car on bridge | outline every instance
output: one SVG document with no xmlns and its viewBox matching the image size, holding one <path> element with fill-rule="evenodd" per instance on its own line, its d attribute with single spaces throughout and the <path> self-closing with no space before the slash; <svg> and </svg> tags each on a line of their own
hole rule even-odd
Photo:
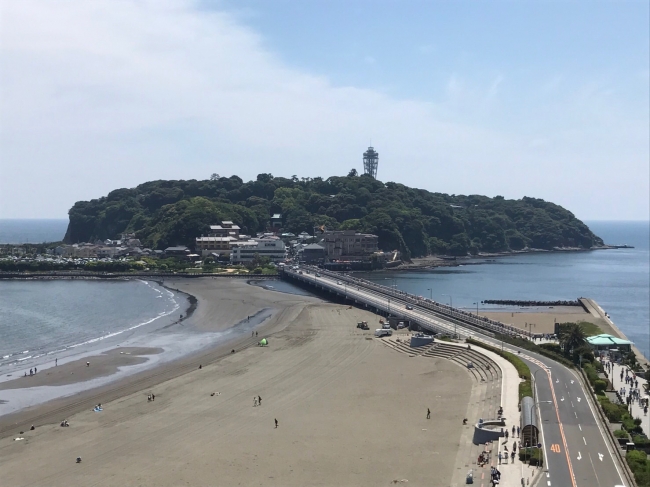
<svg viewBox="0 0 650 487">
<path fill-rule="evenodd" d="M 406 309 L 409 310 L 413 310 L 413 306 L 409 305 L 406 305 Z"/>
</svg>

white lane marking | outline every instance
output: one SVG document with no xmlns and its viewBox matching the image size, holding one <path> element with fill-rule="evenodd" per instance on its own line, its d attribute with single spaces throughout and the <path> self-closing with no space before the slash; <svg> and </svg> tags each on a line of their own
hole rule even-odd
<svg viewBox="0 0 650 487">
<path fill-rule="evenodd" d="M 575 407 L 572 401 L 571 402 L 572 407 Z"/>
<path fill-rule="evenodd" d="M 548 479 L 550 477 L 550 473 L 547 472 L 546 475 Z"/>
<path fill-rule="evenodd" d="M 594 418 L 597 426 L 601 434 L 601 436 L 609 454 L 613 464 L 619 476 L 620 482 L 622 484 L 626 483 L 623 480 L 623 475 L 616 460 L 614 459 L 614 455 L 613 451 L 608 443 L 606 439 L 604 430 L 591 402 L 587 400 L 587 402 Z M 570 372 L 577 379 L 575 372 L 571 371 Z M 579 384 L 581 388 L 583 386 Z M 576 416 L 577 419 L 577 413 Z"/>
<path fill-rule="evenodd" d="M 579 423 L 578 427 L 579 426 L 580 431 L 582 431 L 581 425 Z"/>
<path fill-rule="evenodd" d="M 586 446 L 586 443 L 587 445 L 586 440 L 583 436 L 583 441 Z"/>
<path fill-rule="evenodd" d="M 576 419 L 577 417 L 577 412 L 574 412 Z"/>
<path fill-rule="evenodd" d="M 602 453 L 598 453 L 600 461 L 602 462 L 603 460 L 604 455 Z"/>
<path fill-rule="evenodd" d="M 579 452 L 577 458 L 577 460 L 581 460 L 582 456 L 581 458 L 581 452 Z"/>
<path fill-rule="evenodd" d="M 549 481 L 547 481 L 547 485 L 550 486 L 551 484 L 551 482 Z"/>
</svg>

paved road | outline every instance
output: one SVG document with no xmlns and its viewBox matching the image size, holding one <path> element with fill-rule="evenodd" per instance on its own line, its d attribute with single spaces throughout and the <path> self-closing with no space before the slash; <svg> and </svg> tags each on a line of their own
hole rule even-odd
<svg viewBox="0 0 650 487">
<path fill-rule="evenodd" d="M 338 285 L 336 276 L 323 273 L 317 278 L 313 269 L 309 274 L 298 275 L 294 273 L 296 277 L 333 290 L 348 297 L 384 310 L 396 312 L 436 331 L 457 332 L 461 337 L 472 336 L 502 347 L 518 355 L 526 361 L 537 380 L 535 384 L 539 413 L 541 420 L 542 441 L 545 452 L 546 470 L 539 484 L 554 487 L 610 487 L 627 485 L 622 474 L 621 468 L 609 443 L 605 438 L 605 432 L 578 378 L 573 371 L 545 357 L 498 342 L 490 334 L 480 335 L 474 330 L 450 322 L 439 316 L 433 316 L 429 310 L 416 306 L 411 310 L 406 310 L 406 302 L 394 297 L 389 298 L 378 291 L 352 285 Z"/>
</svg>

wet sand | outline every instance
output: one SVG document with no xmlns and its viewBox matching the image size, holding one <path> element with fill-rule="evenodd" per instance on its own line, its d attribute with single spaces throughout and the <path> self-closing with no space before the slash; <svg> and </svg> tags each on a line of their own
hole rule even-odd
<svg viewBox="0 0 650 487">
<path fill-rule="evenodd" d="M 44 369 L 32 376 L 27 375 L 11 381 L 0 383 L 0 391 L 4 390 L 43 386 L 55 386 L 66 385 L 111 375 L 117 372 L 119 367 L 141 364 L 147 361 L 146 356 L 160 353 L 164 350 L 158 348 L 126 347 L 120 347 L 105 352 L 99 355 L 92 356 L 70 362 L 57 366 Z M 88 361 L 91 366 L 86 366 Z"/>
<path fill-rule="evenodd" d="M 15 442 L 17 427 L 6 429 L 0 444 L 4 481 L 9 485 L 85 486 L 142 485 L 267 485 L 290 486 L 319 485 L 390 485 L 395 480 L 407 479 L 410 485 L 450 486 L 461 435 L 463 417 L 471 417 L 468 407 L 472 383 L 459 366 L 442 359 L 417 360 L 393 351 L 354 325 L 361 320 L 376 322 L 376 315 L 355 308 L 319 303 L 315 300 L 261 290 L 277 303 L 283 298 L 300 304 L 289 304 L 264 327 L 264 335 L 269 337 L 269 347 L 255 347 L 256 338 L 244 337 L 234 346 L 236 352 L 212 351 L 138 382 L 120 384 L 122 388 L 85 398 L 67 398 L 79 412 L 63 409 L 34 422 L 36 431 L 25 429 L 24 441 Z M 96 414 L 90 408 L 101 401 L 105 411 Z M 262 396 L 262 406 L 253 407 L 253 396 Z M 68 429 L 57 425 L 64 417 L 71 423 Z M 431 408 L 433 420 L 425 420 L 427 406 Z M 148 392 L 156 393 L 155 402 L 147 402 Z M 82 464 L 74 464 L 77 456 L 83 458 Z M 241 311 L 231 313 L 237 319 Z"/>
</svg>

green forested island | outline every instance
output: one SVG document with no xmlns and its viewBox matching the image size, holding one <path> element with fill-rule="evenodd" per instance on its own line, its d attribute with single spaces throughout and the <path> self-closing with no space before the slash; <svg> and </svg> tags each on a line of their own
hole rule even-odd
<svg viewBox="0 0 650 487">
<path fill-rule="evenodd" d="M 383 183 L 367 175 L 358 176 L 353 169 L 347 177 L 313 178 L 275 177 L 270 174 L 259 174 L 255 181 L 245 182 L 237 176 L 221 177 L 214 175 L 208 180 L 151 181 L 130 189 L 118 189 L 99 199 L 77 202 L 69 212 L 70 223 L 64 241 L 71 243 L 117 238 L 123 232 L 134 232 L 145 246 L 156 249 L 177 245 L 194 246 L 195 238 L 208 233 L 209 225 L 230 219 L 240 226 L 242 233 L 252 234 L 267 230 L 271 214 L 282 214 L 283 231 L 296 234 L 305 231 L 311 234 L 315 226 L 324 226 L 330 229 L 350 229 L 379 235 L 379 247 L 384 250 L 400 250 L 405 258 L 432 254 L 463 255 L 485 252 L 504 252 L 529 248 L 550 250 L 558 247 L 587 248 L 603 245 L 603 241 L 569 211 L 555 204 L 539 199 L 525 197 L 519 200 L 507 200 L 500 195 L 493 198 L 477 195 L 450 195 L 412 188 L 393 182 Z"/>
</svg>

